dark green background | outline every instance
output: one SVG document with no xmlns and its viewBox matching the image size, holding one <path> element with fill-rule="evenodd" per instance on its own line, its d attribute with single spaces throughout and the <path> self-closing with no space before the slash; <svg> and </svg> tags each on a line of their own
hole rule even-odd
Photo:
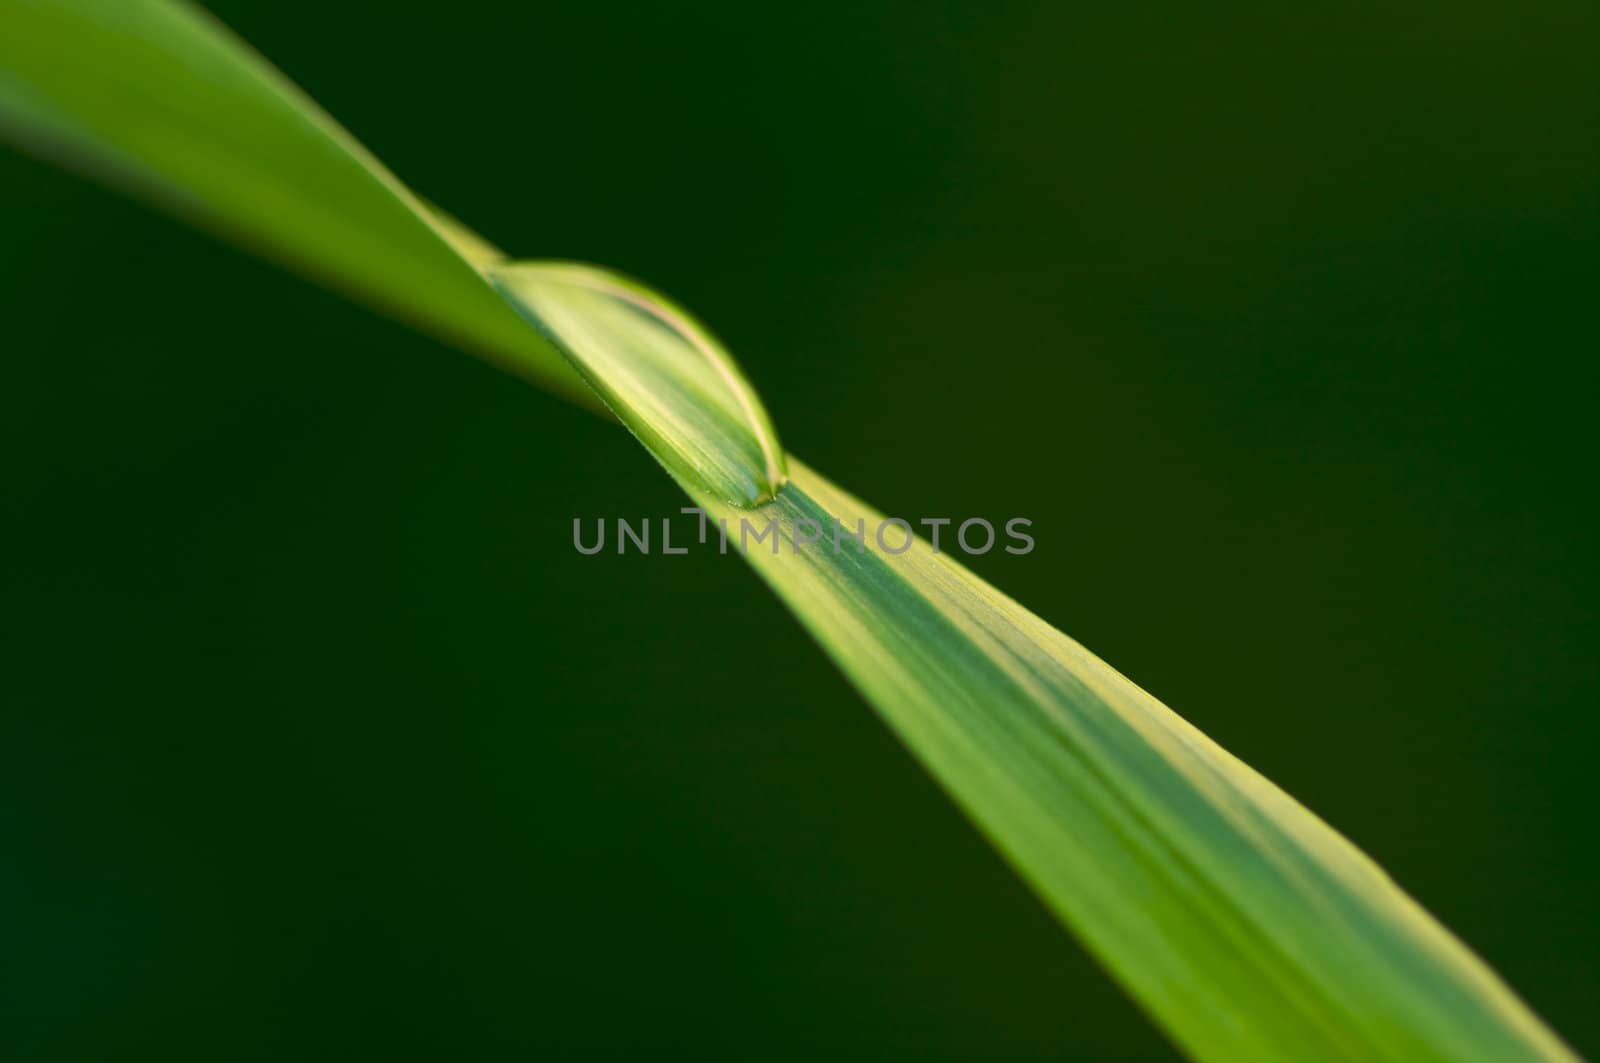
<svg viewBox="0 0 1600 1063">
<path fill-rule="evenodd" d="M 794 452 L 893 514 L 1034 518 L 1037 552 L 977 559 L 972 567 L 1118 666 L 1346 832 L 1491 962 L 1582 1051 L 1600 1052 L 1596 741 L 1595 352 L 1600 349 L 1600 104 L 1594 4 L 1245 6 L 1066 4 L 303 4 L 219 0 L 212 6 L 422 192 L 515 253 L 601 261 L 657 283 L 707 319 L 747 367 Z M 10 153 L 0 156 L 5 621 L 0 793 L 7 1056 L 50 1060 L 566 1059 L 683 1049 L 702 1059 L 1162 1059 L 1171 1050 L 1018 884 L 765 590 L 734 558 L 575 556 L 571 517 L 673 513 L 680 497 L 626 434 L 439 345 L 76 179 Z"/>
</svg>

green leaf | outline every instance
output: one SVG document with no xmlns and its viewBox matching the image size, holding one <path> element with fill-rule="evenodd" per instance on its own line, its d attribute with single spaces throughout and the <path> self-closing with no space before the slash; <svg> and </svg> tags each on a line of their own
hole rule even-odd
<svg viewBox="0 0 1600 1063">
<path fill-rule="evenodd" d="M 587 299 L 567 311 L 546 266 L 528 263 L 495 270 L 496 281 L 569 354 L 719 530 L 717 538 L 740 550 L 904 741 L 1061 918 L 1188 1054 L 1209 1060 L 1560 1060 L 1570 1053 L 1490 970 L 1336 831 L 1091 653 L 956 563 L 789 456 L 787 480 L 770 502 L 729 502 L 725 477 L 679 455 L 725 452 L 725 460 L 755 477 L 766 417 L 698 419 L 658 413 L 704 401 L 707 373 L 692 362 L 722 349 L 697 330 L 669 343 L 658 316 L 637 312 L 648 293 L 633 287 L 634 301 Z"/>
<path fill-rule="evenodd" d="M 784 452 L 758 398 L 721 347 L 682 311 L 642 286 L 588 266 L 511 263 L 475 234 L 423 204 L 261 59 L 192 7 L 158 0 L 0 0 L 0 126 L 37 150 L 90 170 L 395 311 L 578 401 L 606 403 L 738 549 L 746 525 L 761 535 L 745 556 L 848 677 L 1061 919 L 1189 1055 L 1206 1060 L 1571 1059 L 1570 1053 L 1493 973 L 1329 826 L 1080 646 L 933 548 L 895 527 L 880 541 L 881 517 Z M 859 551 L 834 530 L 865 538 Z"/>
<path fill-rule="evenodd" d="M 436 215 L 283 75 L 201 10 L 163 0 L 0 0 L 0 129 L 36 153 L 84 170 L 357 296 L 581 404 L 598 409 L 598 401 L 552 348 L 518 319 L 480 276 L 479 267 L 502 256 L 453 220 Z"/>
</svg>

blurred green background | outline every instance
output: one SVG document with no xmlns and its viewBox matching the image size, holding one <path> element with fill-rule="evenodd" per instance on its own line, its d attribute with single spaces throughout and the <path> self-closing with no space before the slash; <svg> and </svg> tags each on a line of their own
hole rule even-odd
<svg viewBox="0 0 1600 1063">
<path fill-rule="evenodd" d="M 1600 349 L 1600 97 L 1594 4 L 1260 6 L 861 3 L 844 5 L 305 4 L 219 0 L 211 5 L 416 188 L 516 254 L 590 259 L 635 273 L 695 308 L 743 361 L 793 451 L 891 514 L 1033 518 L 1036 552 L 975 558 L 971 566 L 1106 658 L 1342 829 L 1489 960 L 1582 1052 L 1600 1052 L 1596 742 L 1595 351 Z M 674 513 L 676 491 L 625 432 L 100 189 L 7 151 L 0 153 L 5 659 L 0 724 L 0 896 L 10 982 L 0 1016 L 14 1059 L 578 1059 L 681 1049 L 703 1059 L 1111 1060 L 1173 1058 L 1169 1047 L 1025 891 L 736 558 L 576 556 L 571 518 Z"/>
</svg>

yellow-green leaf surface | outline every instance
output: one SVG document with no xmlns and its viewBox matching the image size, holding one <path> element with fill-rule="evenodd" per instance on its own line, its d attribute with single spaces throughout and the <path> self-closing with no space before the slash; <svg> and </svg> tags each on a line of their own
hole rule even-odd
<svg viewBox="0 0 1600 1063">
<path fill-rule="evenodd" d="M 755 506 L 726 500 L 726 473 L 678 456 L 720 449 L 752 479 L 760 475 L 761 440 L 730 441 L 740 423 L 754 437 L 766 429 L 766 417 L 692 419 L 675 411 L 701 398 L 716 375 L 691 363 L 720 347 L 698 330 L 672 340 L 656 317 L 618 300 L 584 301 L 581 313 L 552 314 L 560 290 L 537 263 L 495 270 L 496 279 L 576 362 L 612 404 L 640 396 L 640 407 L 615 411 L 655 452 L 732 549 L 739 549 L 912 750 L 1045 900 L 1188 1053 L 1207 1060 L 1560 1060 L 1571 1055 L 1494 974 L 1340 834 L 1081 646 L 960 566 L 789 456 L 786 479 L 772 500 Z"/>
<path fill-rule="evenodd" d="M 1334 830 L 1080 646 L 919 539 L 875 536 L 881 517 L 784 452 L 760 401 L 724 350 L 684 312 L 642 286 L 588 266 L 506 263 L 490 244 L 419 202 L 294 87 L 202 13 L 172 0 L 0 0 L 0 129 L 30 146 L 122 184 L 401 313 L 570 397 L 607 405 L 735 544 L 744 521 L 759 535 L 746 557 L 867 699 L 1047 903 L 1188 1055 L 1207 1060 L 1561 1060 L 1572 1056 L 1495 975 Z M 833 549 L 835 523 L 866 541 Z"/>
<path fill-rule="evenodd" d="M 438 217 L 297 87 L 202 10 L 165 0 L 0 0 L 0 128 L 31 151 L 88 171 L 370 302 L 586 406 L 598 407 L 596 399 L 546 341 L 523 324 L 482 279 L 477 266 L 498 256 L 492 247 L 450 219 Z"/>
</svg>

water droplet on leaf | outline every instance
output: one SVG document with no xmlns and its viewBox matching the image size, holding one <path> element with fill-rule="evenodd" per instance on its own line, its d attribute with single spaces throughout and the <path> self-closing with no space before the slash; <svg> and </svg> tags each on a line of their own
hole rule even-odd
<svg viewBox="0 0 1600 1063">
<path fill-rule="evenodd" d="M 672 474 L 734 505 L 750 508 L 769 502 L 786 481 L 784 456 L 770 419 L 751 385 L 718 341 L 690 315 L 659 294 L 612 271 L 571 263 L 525 261 L 492 268 L 489 273 L 499 291 L 564 353 L 615 414 Z"/>
</svg>

